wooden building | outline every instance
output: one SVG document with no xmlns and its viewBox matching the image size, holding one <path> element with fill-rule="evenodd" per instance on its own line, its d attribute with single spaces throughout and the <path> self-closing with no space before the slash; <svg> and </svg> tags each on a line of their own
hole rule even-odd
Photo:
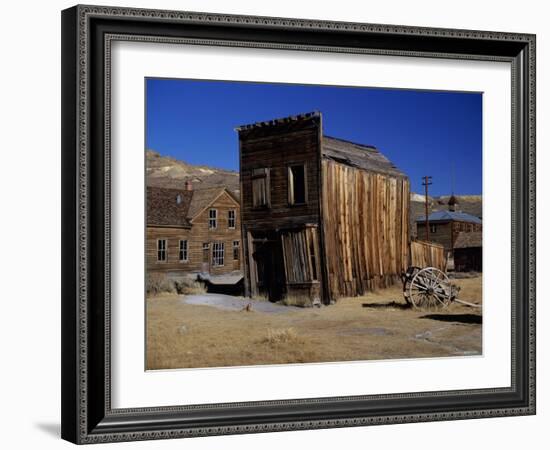
<svg viewBox="0 0 550 450">
<path fill-rule="evenodd" d="M 477 272 L 482 272 L 482 234 L 481 230 L 476 232 L 459 232 L 455 242 L 453 254 L 454 254 L 454 267 L 455 271 L 464 272 L 472 271 Z"/>
<path fill-rule="evenodd" d="M 148 273 L 163 273 L 170 276 L 176 276 L 192 273 L 201 274 L 206 277 L 226 274 L 241 271 L 241 252 L 240 207 L 238 201 L 231 192 L 224 187 L 217 187 L 193 190 L 191 183 L 187 182 L 183 190 L 154 187 L 147 187 L 146 263 Z"/>
<path fill-rule="evenodd" d="M 265 295 L 272 300 L 294 297 L 327 303 L 340 297 L 360 295 L 370 290 L 390 285 L 399 280 L 409 263 L 409 179 L 374 147 L 334 138 L 323 134 L 321 113 L 315 112 L 301 115 L 238 127 L 240 157 L 241 207 L 245 293 L 250 296 Z"/>
<path fill-rule="evenodd" d="M 429 236 L 429 240 L 443 245 L 448 262 L 448 269 L 455 269 L 454 255 L 457 239 L 460 233 L 481 233 L 482 229 L 482 220 L 478 217 L 474 216 L 470 214 L 455 210 L 456 201 L 453 200 L 453 195 L 449 201 L 449 210 L 434 211 L 428 215 Z M 426 223 L 425 216 L 421 216 L 416 218 L 417 232 L 419 239 L 425 239 L 426 233 Z"/>
</svg>

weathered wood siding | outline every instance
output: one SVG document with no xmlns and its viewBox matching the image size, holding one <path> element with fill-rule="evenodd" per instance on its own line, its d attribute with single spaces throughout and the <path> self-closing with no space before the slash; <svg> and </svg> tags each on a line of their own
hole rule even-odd
<svg viewBox="0 0 550 450">
<path fill-rule="evenodd" d="M 172 273 L 199 272 L 207 269 L 212 274 L 222 274 L 241 269 L 242 259 L 241 225 L 239 207 L 236 201 L 225 192 L 193 219 L 191 229 L 171 227 L 147 227 L 146 245 L 147 251 L 147 270 L 153 272 L 168 272 Z M 212 250 L 214 242 L 224 242 L 224 266 L 212 266 Z M 167 261 L 157 261 L 157 239 L 167 239 Z M 188 240 L 188 262 L 179 261 L 179 240 Z M 209 209 L 217 209 L 217 227 L 213 229 L 208 229 Z M 235 210 L 235 229 L 228 227 L 228 210 Z M 239 260 L 233 260 L 233 241 L 239 241 Z M 208 263 L 204 264 L 203 243 L 209 243 L 208 256 Z"/>
<path fill-rule="evenodd" d="M 270 229 L 290 227 L 297 224 L 314 223 L 319 222 L 319 130 L 316 126 L 305 129 L 281 133 L 275 133 L 267 137 L 249 138 L 241 140 L 240 158 L 241 182 L 241 203 L 242 219 L 247 228 Z M 307 203 L 300 205 L 289 205 L 288 185 L 289 181 L 288 172 L 288 166 L 306 164 L 307 196 Z M 253 207 L 253 171 L 260 169 L 269 169 L 269 207 Z"/>
<path fill-rule="evenodd" d="M 179 261 L 179 240 L 188 240 L 190 245 L 190 229 L 165 227 L 152 227 L 148 226 L 146 232 L 146 250 L 147 272 L 178 272 L 187 270 L 191 270 L 192 262 L 187 263 Z M 165 238 L 167 245 L 167 257 L 166 261 L 157 261 L 157 240 Z"/>
<path fill-rule="evenodd" d="M 411 255 L 411 265 L 422 268 L 429 267 L 434 267 L 445 272 L 447 259 L 446 260 L 445 251 L 443 245 L 432 242 L 418 241 L 412 241 L 410 245 Z"/>
<path fill-rule="evenodd" d="M 353 168 L 330 160 L 322 160 L 324 232 L 329 291 L 332 298 L 361 295 L 370 290 L 388 286 L 398 281 L 408 265 L 409 239 L 409 182 L 407 178 L 390 176 Z"/>
</svg>

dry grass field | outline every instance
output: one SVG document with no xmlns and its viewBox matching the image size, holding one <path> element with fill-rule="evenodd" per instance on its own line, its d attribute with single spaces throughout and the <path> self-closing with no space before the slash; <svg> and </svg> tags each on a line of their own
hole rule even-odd
<svg viewBox="0 0 550 450">
<path fill-rule="evenodd" d="M 406 307 L 400 286 L 359 297 L 341 299 L 334 305 L 317 308 L 301 308 L 281 307 L 279 312 L 260 312 L 257 307 L 259 301 L 252 301 L 250 310 L 227 310 L 212 306 L 186 304 L 184 295 L 161 295 L 147 298 L 147 369 L 187 368 L 340 361 L 478 355 L 482 352 L 481 309 L 463 306 L 455 303 L 445 310 L 432 312 L 419 311 Z M 452 280 L 461 287 L 460 298 L 473 303 L 481 303 L 481 277 Z"/>
</svg>

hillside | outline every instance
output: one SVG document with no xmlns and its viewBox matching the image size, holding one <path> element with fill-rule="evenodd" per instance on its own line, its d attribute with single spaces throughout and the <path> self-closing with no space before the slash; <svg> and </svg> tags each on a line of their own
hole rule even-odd
<svg viewBox="0 0 550 450">
<path fill-rule="evenodd" d="M 185 181 L 191 181 L 194 189 L 199 189 L 223 185 L 233 192 L 238 193 L 239 189 L 239 176 L 238 172 L 214 168 L 206 166 L 198 166 L 192 165 L 180 160 L 161 155 L 157 152 L 150 150 L 146 150 L 146 162 L 147 186 L 175 188 L 183 188 Z"/>
</svg>

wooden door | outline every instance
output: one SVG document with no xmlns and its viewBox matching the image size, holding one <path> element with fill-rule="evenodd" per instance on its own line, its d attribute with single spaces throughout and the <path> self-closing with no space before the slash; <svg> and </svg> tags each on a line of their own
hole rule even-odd
<svg viewBox="0 0 550 450">
<path fill-rule="evenodd" d="M 202 265 L 201 272 L 206 273 L 210 273 L 210 244 L 208 243 L 203 243 L 203 248 Z"/>
</svg>

